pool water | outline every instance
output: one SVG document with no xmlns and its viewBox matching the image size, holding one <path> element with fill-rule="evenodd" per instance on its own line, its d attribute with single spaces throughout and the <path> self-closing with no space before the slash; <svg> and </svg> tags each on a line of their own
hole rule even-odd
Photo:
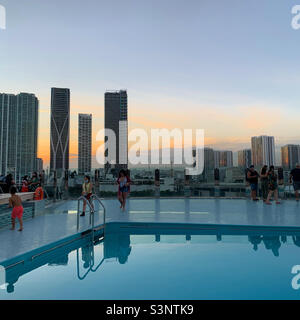
<svg viewBox="0 0 300 320">
<path fill-rule="evenodd" d="M 171 229 L 166 226 L 158 228 L 149 228 L 115 225 L 107 228 L 104 240 L 93 246 L 89 235 L 77 242 L 75 248 L 69 246 L 53 252 L 46 257 L 42 255 L 37 259 L 12 268 L 6 274 L 7 287 L 0 290 L 0 299 L 171 299 L 300 299 L 300 291 L 293 288 L 292 281 L 296 274 L 292 274 L 293 265 L 300 265 L 300 231 L 279 231 L 247 230 L 235 232 L 234 229 L 223 234 L 221 230 L 190 229 L 184 226 Z M 294 284 L 298 282 L 295 277 Z"/>
</svg>

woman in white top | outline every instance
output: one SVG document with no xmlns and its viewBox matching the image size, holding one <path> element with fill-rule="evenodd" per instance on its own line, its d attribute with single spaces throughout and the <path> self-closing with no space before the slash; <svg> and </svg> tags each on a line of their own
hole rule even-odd
<svg viewBox="0 0 300 320">
<path fill-rule="evenodd" d="M 85 216 L 85 212 L 87 203 L 88 200 L 90 203 L 90 199 L 92 195 L 92 186 L 93 188 L 91 181 L 90 182 L 90 177 L 86 175 L 84 178 L 84 182 L 82 186 L 82 197 L 83 195 L 86 200 L 84 200 L 83 209 L 83 211 L 81 215 L 79 216 Z M 92 207 L 92 202 L 91 205 Z"/>
</svg>

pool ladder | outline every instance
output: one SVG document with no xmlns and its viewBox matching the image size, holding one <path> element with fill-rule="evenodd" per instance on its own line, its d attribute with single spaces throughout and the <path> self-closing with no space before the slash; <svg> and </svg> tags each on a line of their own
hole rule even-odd
<svg viewBox="0 0 300 320">
<path fill-rule="evenodd" d="M 87 205 L 89 206 L 90 212 L 89 221 L 89 225 L 91 225 L 92 235 L 92 242 L 89 250 L 91 250 L 91 260 L 90 260 L 88 269 L 85 273 L 85 274 L 81 276 L 80 274 L 79 261 L 79 249 L 77 249 L 77 275 L 78 279 L 82 280 L 85 279 L 89 272 L 96 272 L 98 269 L 103 263 L 105 259 L 103 258 L 97 266 L 95 268 L 95 261 L 94 248 L 95 242 L 94 233 L 95 229 L 94 222 L 94 217 L 95 209 L 93 205 L 93 200 L 98 202 L 103 209 L 103 236 L 98 240 L 98 244 L 104 241 L 104 237 L 106 218 L 106 209 L 99 197 L 93 194 L 91 197 L 91 201 L 86 200 L 86 198 L 82 196 L 78 199 L 77 221 L 77 230 L 79 230 L 80 210 L 80 202 L 83 201 L 87 201 Z"/>
<path fill-rule="evenodd" d="M 80 210 L 80 202 L 82 201 L 84 202 L 85 200 L 87 204 L 89 207 L 90 211 L 89 222 L 90 227 L 91 226 L 92 236 L 93 242 L 94 240 L 94 230 L 95 232 L 94 219 L 95 209 L 93 205 L 93 200 L 98 202 L 103 209 L 103 227 L 101 225 L 101 228 L 103 228 L 103 237 L 104 237 L 104 233 L 106 221 L 106 209 L 103 203 L 97 195 L 93 194 L 90 199 L 91 200 L 87 200 L 84 196 L 82 196 L 78 198 L 77 217 L 77 231 L 79 230 Z"/>
</svg>

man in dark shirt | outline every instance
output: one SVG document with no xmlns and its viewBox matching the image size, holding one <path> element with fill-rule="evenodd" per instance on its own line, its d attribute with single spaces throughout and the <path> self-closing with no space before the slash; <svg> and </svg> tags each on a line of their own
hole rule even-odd
<svg viewBox="0 0 300 320">
<path fill-rule="evenodd" d="M 247 180 L 249 181 L 251 189 L 251 198 L 253 201 L 257 201 L 259 199 L 257 199 L 258 181 L 259 176 L 258 172 L 254 169 L 254 165 L 251 165 L 248 171 L 247 176 Z"/>
<path fill-rule="evenodd" d="M 290 183 L 294 182 L 293 183 L 293 185 L 295 193 L 296 201 L 299 201 L 299 197 L 300 183 L 300 164 L 298 163 L 294 169 L 290 171 Z"/>
</svg>

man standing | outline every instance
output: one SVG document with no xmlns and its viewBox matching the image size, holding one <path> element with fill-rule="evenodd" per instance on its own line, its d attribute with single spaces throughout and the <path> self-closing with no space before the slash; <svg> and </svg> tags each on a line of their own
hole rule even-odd
<svg viewBox="0 0 300 320">
<path fill-rule="evenodd" d="M 293 183 L 293 185 L 295 193 L 296 201 L 299 201 L 299 197 L 300 183 L 300 165 L 298 162 L 296 165 L 296 168 L 292 169 L 290 173 L 290 183 L 294 182 Z"/>
<path fill-rule="evenodd" d="M 254 201 L 258 201 L 257 197 L 258 183 L 259 174 L 258 173 L 254 168 L 254 165 L 251 165 L 248 171 L 247 176 L 248 180 L 250 184 L 251 190 L 251 199 Z"/>
</svg>

